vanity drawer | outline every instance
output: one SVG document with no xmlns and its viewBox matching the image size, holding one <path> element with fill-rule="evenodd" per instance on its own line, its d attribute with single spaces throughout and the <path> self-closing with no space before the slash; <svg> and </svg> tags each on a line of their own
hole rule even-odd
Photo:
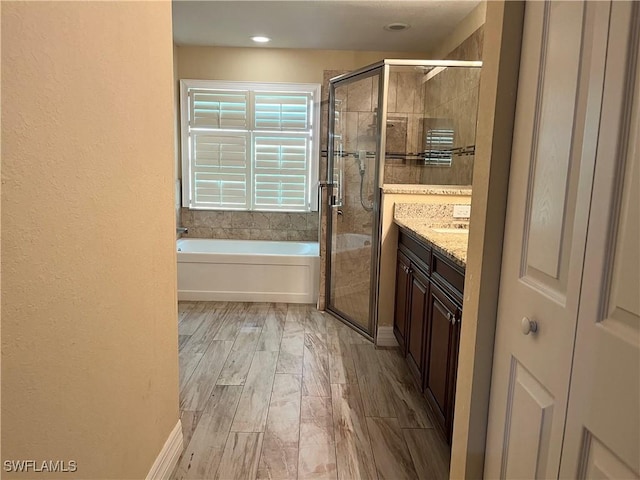
<svg viewBox="0 0 640 480">
<path fill-rule="evenodd" d="M 453 265 L 450 260 L 444 258 L 438 253 L 434 251 L 432 258 L 432 264 L 431 266 L 433 279 L 451 295 L 461 302 L 463 298 L 464 282 L 464 270 Z"/>
<path fill-rule="evenodd" d="M 431 261 L 431 248 L 416 240 L 404 230 L 400 228 L 398 242 L 401 251 L 420 266 L 428 274 L 430 269 Z"/>
</svg>

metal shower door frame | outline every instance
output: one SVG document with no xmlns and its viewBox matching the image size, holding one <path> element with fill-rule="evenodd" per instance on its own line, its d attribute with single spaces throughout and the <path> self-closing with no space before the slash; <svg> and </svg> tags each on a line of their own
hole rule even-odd
<svg viewBox="0 0 640 480">
<path fill-rule="evenodd" d="M 328 146 L 327 184 L 329 188 L 326 207 L 327 211 L 326 252 L 326 276 L 325 287 L 326 309 L 340 320 L 370 340 L 374 342 L 377 325 L 377 311 L 380 241 L 381 225 L 380 218 L 381 186 L 383 158 L 386 135 L 382 133 L 382 125 L 386 125 L 386 103 L 388 80 L 388 68 L 383 61 L 358 70 L 330 79 L 329 100 Z M 333 182 L 335 153 L 334 145 L 335 135 L 335 89 L 340 86 L 344 86 L 378 74 L 378 86 L 377 125 L 378 133 L 376 141 L 376 151 L 374 177 L 374 193 L 372 217 L 372 233 L 370 267 L 369 300 L 369 320 L 367 329 L 363 328 L 338 309 L 332 304 L 331 287 L 332 282 L 331 272 L 332 268 L 331 255 L 333 227 L 331 211 L 332 206 L 332 199 L 335 195 L 338 186 Z"/>
<path fill-rule="evenodd" d="M 482 61 L 431 60 L 397 59 L 386 59 L 351 72 L 330 79 L 329 90 L 329 106 L 327 158 L 328 160 L 326 186 L 328 187 L 327 204 L 323 206 L 330 212 L 332 197 L 337 186 L 333 183 L 334 173 L 334 151 L 335 91 L 336 86 L 345 85 L 379 73 L 377 127 L 378 131 L 376 159 L 377 165 L 374 181 L 374 193 L 370 287 L 369 312 L 369 327 L 366 331 L 350 319 L 343 313 L 331 306 L 331 242 L 333 227 L 330 213 L 327 214 L 326 249 L 325 269 L 326 274 L 325 287 L 326 309 L 339 319 L 375 343 L 375 334 L 378 323 L 378 302 L 380 295 L 379 283 L 381 246 L 380 242 L 382 225 L 380 211 L 382 196 L 382 182 L 384 178 L 384 171 L 386 143 L 386 131 L 382 127 L 386 126 L 387 118 L 389 76 L 391 67 L 457 67 L 478 68 L 482 67 Z"/>
</svg>

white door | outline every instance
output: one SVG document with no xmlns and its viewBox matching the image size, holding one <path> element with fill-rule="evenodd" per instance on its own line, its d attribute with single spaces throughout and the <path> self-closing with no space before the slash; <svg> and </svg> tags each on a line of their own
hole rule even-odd
<svg viewBox="0 0 640 480">
<path fill-rule="evenodd" d="M 528 2 L 526 8 L 511 166 L 493 367 L 484 475 L 488 478 L 556 478 L 559 473 L 576 325 L 579 304 L 605 68 L 610 3 L 601 2 Z"/>
<path fill-rule="evenodd" d="M 602 119 L 597 152 L 595 178 L 586 249 L 583 286 L 580 303 L 566 427 L 560 475 L 566 478 L 632 479 L 640 477 L 640 178 L 640 75 L 637 68 L 640 30 L 640 6 L 625 2 L 614 2 L 612 9 Z"/>
</svg>

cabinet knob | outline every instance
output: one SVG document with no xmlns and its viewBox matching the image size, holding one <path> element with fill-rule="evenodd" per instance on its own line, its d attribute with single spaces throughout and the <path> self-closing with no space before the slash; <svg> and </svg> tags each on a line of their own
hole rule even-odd
<svg viewBox="0 0 640 480">
<path fill-rule="evenodd" d="M 522 334 L 527 335 L 532 332 L 536 333 L 538 329 L 538 325 L 536 321 L 535 320 L 531 320 L 527 317 L 523 317 L 521 321 Z"/>
</svg>

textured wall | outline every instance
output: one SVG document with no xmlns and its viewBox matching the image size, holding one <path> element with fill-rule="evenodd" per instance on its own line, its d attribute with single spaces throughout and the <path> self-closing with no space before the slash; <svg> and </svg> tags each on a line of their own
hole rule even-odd
<svg viewBox="0 0 640 480">
<path fill-rule="evenodd" d="M 171 3 L 167 2 L 2 2 L 2 397 L 2 460 L 76 460 L 78 472 L 62 474 L 63 478 L 104 479 L 144 478 L 179 418 L 175 247 L 173 201 L 173 147 Z M 1 478 L 62 478 L 60 474 L 3 474 Z"/>
</svg>

